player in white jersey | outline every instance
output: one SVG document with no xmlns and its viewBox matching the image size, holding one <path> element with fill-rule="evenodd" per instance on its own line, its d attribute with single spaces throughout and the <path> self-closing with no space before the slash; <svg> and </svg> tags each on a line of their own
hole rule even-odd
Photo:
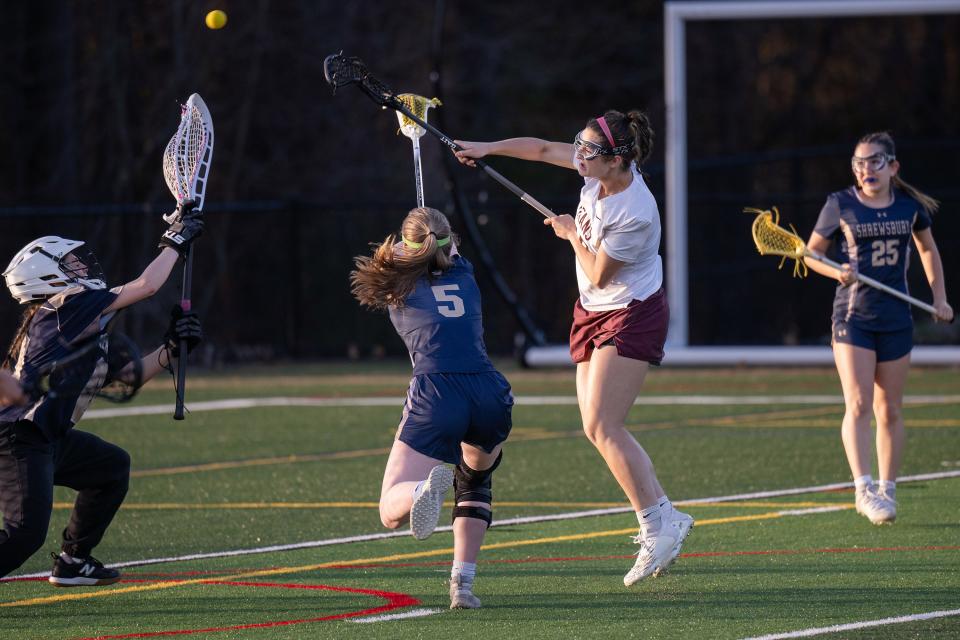
<svg viewBox="0 0 960 640">
<path fill-rule="evenodd" d="M 473 166 L 475 159 L 496 155 L 543 162 L 578 171 L 585 180 L 575 218 L 567 214 L 544 220 L 559 238 L 569 241 L 574 253 L 580 295 L 574 309 L 570 341 L 571 355 L 577 366 L 577 387 L 584 432 L 595 446 L 636 511 L 641 531 L 634 541 L 641 545 L 635 565 L 623 579 L 627 587 L 650 575 L 660 575 L 677 557 L 694 520 L 673 508 L 657 478 L 649 456 L 626 427 L 626 418 L 643 384 L 650 364 L 661 364 L 669 313 L 662 285 L 662 265 L 658 251 L 660 240 L 660 220 L 656 203 L 638 169 L 651 153 L 653 134 L 648 118 L 641 111 L 607 111 L 603 116 L 590 119 L 571 144 L 532 138 L 515 138 L 489 143 L 456 141 L 463 149 L 455 153 L 462 163 Z"/>
<path fill-rule="evenodd" d="M 932 232 L 932 216 L 940 203 L 901 180 L 893 137 L 881 131 L 860 138 L 850 162 L 857 184 L 829 196 L 806 246 L 822 255 L 838 244 L 842 266 L 841 271 L 810 259 L 805 262 L 812 270 L 839 281 L 834 298 L 832 344 L 846 406 L 841 429 L 842 440 L 856 488 L 855 509 L 875 524 L 891 524 L 896 518 L 895 485 L 905 443 L 902 403 L 912 347 L 913 321 L 908 303 L 875 288 L 859 285 L 856 276 L 859 272 L 906 294 L 911 241 L 915 244 L 933 295 L 934 321 L 952 321 L 954 313 L 947 300 L 943 265 Z M 871 418 L 875 416 L 879 483 L 874 486 L 871 468 L 873 448 Z"/>
</svg>

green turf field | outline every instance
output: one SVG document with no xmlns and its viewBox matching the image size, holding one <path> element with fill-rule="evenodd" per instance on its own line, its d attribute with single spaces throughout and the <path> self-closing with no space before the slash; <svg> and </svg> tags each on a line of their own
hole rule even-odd
<svg viewBox="0 0 960 640">
<path fill-rule="evenodd" d="M 851 491 L 810 492 L 687 506 L 698 522 L 672 572 L 625 589 L 621 577 L 631 567 L 636 519 L 632 512 L 495 526 L 489 531 L 474 589 L 485 605 L 476 611 L 449 611 L 446 583 L 453 538 L 445 531 L 419 543 L 408 535 L 269 551 L 265 548 L 385 533 L 376 510 L 381 477 L 409 376 L 405 362 L 253 368 L 236 373 L 211 373 L 190 379 L 187 404 L 197 407 L 184 422 L 173 422 L 168 414 L 86 418 L 80 426 L 128 449 L 135 466 L 129 496 L 95 555 L 108 564 L 163 559 L 125 568 L 125 581 L 106 588 L 55 589 L 39 577 L 0 583 L 0 638 L 124 638 L 182 636 L 201 638 L 493 638 L 742 638 L 960 609 L 960 476 L 899 484 L 898 522 L 877 528 L 853 512 Z M 836 373 L 828 369 L 667 369 L 652 371 L 640 403 L 630 414 L 630 427 L 653 458 L 662 483 L 674 502 L 850 481 L 838 434 L 842 410 Z M 622 494 L 579 428 L 572 371 L 525 371 L 502 365 L 518 396 L 511 439 L 495 479 L 495 520 L 625 507 Z M 921 400 L 905 407 L 908 443 L 902 475 L 960 472 L 960 371 L 945 369 L 912 370 L 906 393 Z M 839 631 L 824 638 L 960 638 L 960 615 Z M 294 406 L 207 410 L 206 400 L 273 397 L 351 399 L 346 406 Z M 68 514 L 73 492 L 59 488 L 47 546 L 17 572 L 20 576 L 46 572 Z M 151 383 L 129 408 L 171 403 L 170 383 Z M 92 415 L 117 406 L 96 403 Z M 236 549 L 262 552 L 223 555 Z M 374 616 L 412 616 L 375 621 Z M 779 397 L 804 396 L 802 403 Z M 705 395 L 715 404 L 696 404 Z"/>
</svg>

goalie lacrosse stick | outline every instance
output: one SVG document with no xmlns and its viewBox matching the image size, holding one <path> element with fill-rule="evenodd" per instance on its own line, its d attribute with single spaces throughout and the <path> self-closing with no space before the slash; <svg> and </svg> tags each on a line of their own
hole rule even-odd
<svg viewBox="0 0 960 640">
<path fill-rule="evenodd" d="M 411 139 L 412 145 L 417 203 L 418 207 L 425 207 L 419 139 L 425 134 L 426 130 L 401 112 L 397 111 L 397 116 L 400 126 L 400 132 Z M 430 99 L 414 94 L 407 93 L 396 97 L 422 121 L 427 121 L 427 111 L 432 107 L 437 107 L 442 103 L 436 98 Z"/>
<path fill-rule="evenodd" d="M 200 96 L 194 92 L 182 107 L 180 125 L 165 149 L 163 160 L 163 171 L 167 186 L 178 203 L 176 211 L 163 217 L 165 221 L 172 224 L 187 206 L 202 211 L 214 142 L 214 128 L 209 110 Z M 176 377 L 176 405 L 174 415 L 174 420 L 182 420 L 184 416 L 184 404 L 187 352 L 186 341 L 181 339 Z M 184 312 L 191 311 L 191 302 L 193 247 L 191 243 L 185 258 L 180 305 Z"/>
<path fill-rule="evenodd" d="M 744 212 L 757 214 L 752 226 L 752 235 L 760 255 L 781 255 L 780 268 L 788 258 L 795 260 L 793 276 L 806 277 L 808 270 L 802 259 L 808 257 L 834 268 L 840 270 L 842 265 L 807 247 L 791 224 L 791 232 L 779 226 L 779 212 L 775 206 L 771 211 L 745 207 Z M 936 308 L 867 276 L 857 273 L 855 277 L 858 281 L 887 293 L 916 306 L 936 316 Z"/>
<path fill-rule="evenodd" d="M 87 398 L 87 403 L 95 396 L 117 403 L 127 402 L 134 397 L 143 383 L 141 355 L 135 343 L 122 333 L 97 334 L 79 345 L 70 347 L 71 353 L 42 367 L 36 372 L 37 384 L 26 392 L 34 398 L 44 394 L 49 398 L 80 396 Z"/>
<path fill-rule="evenodd" d="M 337 89 L 352 84 L 356 85 L 375 102 L 383 107 L 395 110 L 436 137 L 445 145 L 455 152 L 463 149 L 444 133 L 427 123 L 425 119 L 419 117 L 385 84 L 370 74 L 365 65 L 358 57 L 346 57 L 341 53 L 327 56 L 323 64 L 325 78 L 332 87 L 335 95 Z M 555 217 L 555 213 L 531 196 L 480 159 L 476 159 L 474 163 L 491 177 L 516 195 L 523 201 L 548 218 Z"/>
</svg>

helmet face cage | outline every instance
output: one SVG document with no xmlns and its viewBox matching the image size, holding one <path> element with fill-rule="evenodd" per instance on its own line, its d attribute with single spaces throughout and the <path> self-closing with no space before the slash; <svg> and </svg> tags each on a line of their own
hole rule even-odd
<svg viewBox="0 0 960 640">
<path fill-rule="evenodd" d="M 68 279 L 91 288 L 105 288 L 105 279 L 103 270 L 92 250 L 85 246 L 80 246 L 66 254 L 59 261 L 60 269 Z"/>
</svg>

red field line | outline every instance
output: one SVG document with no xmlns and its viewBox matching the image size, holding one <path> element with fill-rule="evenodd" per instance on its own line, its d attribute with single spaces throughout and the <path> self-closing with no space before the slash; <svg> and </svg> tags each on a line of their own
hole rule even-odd
<svg viewBox="0 0 960 640">
<path fill-rule="evenodd" d="M 211 580 L 202 582 L 206 584 L 219 584 L 228 586 L 299 589 L 322 590 L 370 595 L 386 599 L 388 603 L 383 606 L 308 619 L 283 620 L 219 627 L 198 628 L 114 635 L 107 635 L 83 638 L 77 640 L 114 640 L 173 636 L 266 628 L 327 621 L 378 614 L 400 608 L 421 604 L 421 600 L 405 594 L 375 590 L 325 585 L 316 585 L 289 583 L 236 582 L 231 581 Z"/>
</svg>

